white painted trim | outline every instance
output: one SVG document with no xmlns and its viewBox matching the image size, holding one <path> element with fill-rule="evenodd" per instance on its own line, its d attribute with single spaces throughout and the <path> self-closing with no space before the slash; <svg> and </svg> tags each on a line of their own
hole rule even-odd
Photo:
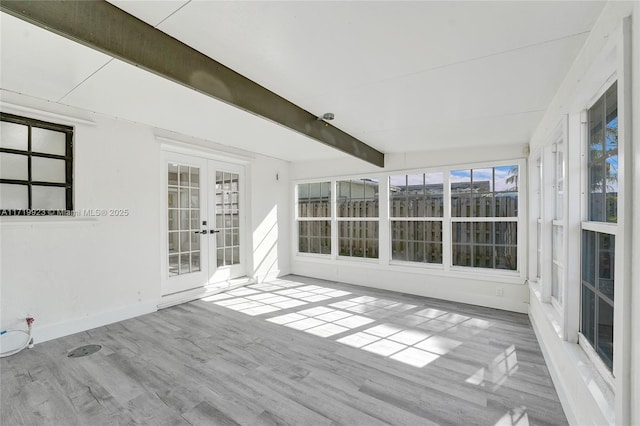
<svg viewBox="0 0 640 426">
<path fill-rule="evenodd" d="M 199 299 L 238 288 L 255 283 L 256 281 L 247 277 L 233 280 L 225 281 L 219 283 L 208 285 L 205 287 L 181 292 L 168 295 L 162 297 L 157 305 L 158 310 Z"/>
<path fill-rule="evenodd" d="M 39 327 L 36 320 L 33 327 L 33 333 L 34 343 L 36 344 L 77 333 L 147 314 L 157 311 L 157 300 L 153 300 L 136 304 L 121 308 L 70 320 Z"/>
<path fill-rule="evenodd" d="M 570 425 L 580 426 L 587 425 L 616 425 L 614 412 L 615 398 L 611 390 L 597 372 L 581 347 L 577 344 L 564 341 L 559 338 L 557 333 L 545 316 L 542 304 L 535 295 L 531 296 L 529 316 L 535 333 L 560 400 Z"/>
<path fill-rule="evenodd" d="M 4 112 L 17 115 L 28 114 L 29 118 L 39 119 L 44 121 L 55 120 L 57 124 L 72 125 L 70 126 L 81 124 L 90 126 L 94 126 L 98 125 L 94 121 L 69 115 L 51 112 L 44 110 L 25 106 L 4 101 L 0 101 L 0 109 Z"/>
<path fill-rule="evenodd" d="M 249 153 L 244 153 L 230 152 L 232 150 L 216 143 L 213 148 L 186 141 L 155 135 L 155 139 L 159 141 L 161 150 L 167 152 L 200 157 L 213 160 L 242 165 L 246 165 L 256 158 Z"/>
</svg>

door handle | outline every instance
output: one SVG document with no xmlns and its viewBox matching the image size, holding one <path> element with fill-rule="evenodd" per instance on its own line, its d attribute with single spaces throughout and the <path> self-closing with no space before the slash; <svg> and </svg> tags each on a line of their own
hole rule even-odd
<svg viewBox="0 0 640 426">
<path fill-rule="evenodd" d="M 211 234 L 218 233 L 221 231 L 219 230 L 210 230 L 209 233 Z"/>
<path fill-rule="evenodd" d="M 207 230 L 203 230 L 201 231 L 194 231 L 195 234 L 207 234 Z"/>
</svg>

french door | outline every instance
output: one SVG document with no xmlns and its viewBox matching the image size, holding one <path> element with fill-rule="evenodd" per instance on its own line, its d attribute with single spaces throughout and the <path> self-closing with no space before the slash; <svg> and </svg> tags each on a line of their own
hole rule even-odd
<svg viewBox="0 0 640 426">
<path fill-rule="evenodd" d="M 163 230 L 162 271 L 162 294 L 166 295 L 207 286 L 245 275 L 243 246 L 241 242 L 244 237 L 244 168 L 238 165 L 192 156 L 168 152 L 163 152 L 163 205 L 162 210 Z"/>
</svg>

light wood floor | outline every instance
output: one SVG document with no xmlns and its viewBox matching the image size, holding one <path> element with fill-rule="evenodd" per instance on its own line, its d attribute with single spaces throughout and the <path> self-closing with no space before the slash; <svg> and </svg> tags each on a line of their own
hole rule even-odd
<svg viewBox="0 0 640 426">
<path fill-rule="evenodd" d="M 226 294 L 169 308 L 155 313 L 41 344 L 1 361 L 1 425 L 206 424 L 272 425 L 277 424 L 316 425 L 342 424 L 347 425 L 563 425 L 567 423 L 531 326 L 525 315 L 295 276 L 238 289 Z M 102 350 L 84 358 L 67 358 L 68 351 L 86 344 L 102 344 Z"/>
</svg>

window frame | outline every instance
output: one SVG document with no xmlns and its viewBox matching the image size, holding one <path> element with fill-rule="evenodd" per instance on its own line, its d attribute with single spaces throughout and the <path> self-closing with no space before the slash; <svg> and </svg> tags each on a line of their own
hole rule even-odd
<svg viewBox="0 0 640 426">
<path fill-rule="evenodd" d="M 0 112 L 0 121 L 27 126 L 28 130 L 27 137 L 27 150 L 0 147 L 0 152 L 4 153 L 22 155 L 27 157 L 27 179 L 0 179 L 0 183 L 27 186 L 28 209 L 0 209 L 0 215 L 5 216 L 56 216 L 67 215 L 74 210 L 73 183 L 73 168 L 74 146 L 73 141 L 75 131 L 74 127 L 31 118 L 8 113 Z M 31 132 L 33 127 L 65 133 L 65 155 L 61 155 L 37 152 L 32 152 L 31 139 Z M 65 183 L 32 180 L 32 157 L 45 158 L 65 161 Z M 41 186 L 65 188 L 65 209 L 33 209 L 33 205 L 32 186 Z"/>
<path fill-rule="evenodd" d="M 359 262 L 380 262 L 381 256 L 381 229 L 380 222 L 382 205 L 381 200 L 383 191 L 388 194 L 388 185 L 383 185 L 382 181 L 384 177 L 364 173 L 358 177 L 337 178 L 333 180 L 332 184 L 333 192 L 336 196 L 333 200 L 333 208 L 335 211 L 335 240 L 332 241 L 332 246 L 335 246 L 336 254 L 336 259 L 343 260 L 349 260 Z M 362 181 L 377 179 L 378 189 L 378 213 L 376 217 L 368 217 L 338 216 L 338 202 L 339 182 L 351 181 L 364 180 Z M 365 256 L 351 256 L 341 255 L 339 250 L 340 244 L 340 239 L 339 230 L 340 222 L 375 222 L 378 228 L 377 233 L 377 250 L 378 256 L 374 258 Z"/>
<path fill-rule="evenodd" d="M 511 159 L 470 163 L 387 170 L 382 173 L 363 173 L 348 175 L 339 175 L 296 179 L 291 181 L 291 191 L 294 201 L 290 214 L 294 224 L 291 242 L 296 249 L 292 251 L 292 256 L 301 260 L 335 264 L 335 261 L 354 264 L 363 263 L 399 271 L 418 271 L 440 275 L 452 276 L 521 285 L 526 284 L 527 272 L 529 261 L 526 249 L 529 237 L 526 227 L 529 203 L 523 192 L 528 186 L 527 161 L 525 155 Z M 456 266 L 452 266 L 450 182 L 449 175 L 452 170 L 508 166 L 517 165 L 519 169 L 518 182 L 518 217 L 514 220 L 517 224 L 518 233 L 517 242 L 517 270 L 509 270 Z M 389 200 L 389 177 L 394 175 L 430 173 L 443 172 L 444 208 L 442 235 L 443 247 L 443 264 L 433 264 L 418 262 L 392 261 L 390 228 L 391 222 Z M 378 179 L 379 187 L 379 218 L 363 218 L 361 219 L 378 221 L 378 259 L 343 256 L 338 255 L 338 222 L 354 218 L 337 218 L 336 182 L 343 180 L 361 179 L 363 178 Z M 297 185 L 307 183 L 331 181 L 334 189 L 332 196 L 332 256 L 318 254 L 303 253 L 298 252 L 298 222 Z M 493 221 L 506 218 L 489 218 Z M 477 218 L 469 218 L 471 222 Z"/>
<path fill-rule="evenodd" d="M 301 256 L 305 256 L 321 258 L 333 258 L 335 247 L 334 241 L 335 219 L 335 187 L 334 182 L 330 179 L 312 179 L 294 183 L 294 221 L 296 225 L 293 233 L 295 250 L 296 255 Z M 299 185 L 308 184 L 313 184 L 318 182 L 319 184 L 328 183 L 331 192 L 329 201 L 330 205 L 329 212 L 329 216 L 316 217 L 300 216 L 299 211 Z M 330 225 L 330 253 L 316 253 L 300 251 L 299 239 L 300 239 L 299 231 L 301 222 L 315 222 L 318 221 L 328 221 Z"/>
<path fill-rule="evenodd" d="M 386 177 L 388 187 L 387 196 L 389 204 L 388 213 L 388 226 L 389 230 L 388 249 L 388 261 L 390 265 L 406 266 L 411 267 L 422 267 L 441 270 L 445 261 L 445 248 L 446 244 L 444 236 L 445 230 L 445 211 L 447 208 L 447 198 L 445 185 L 447 185 L 445 176 L 447 172 L 440 170 L 422 171 L 395 173 L 389 173 Z M 425 175 L 430 174 L 441 174 L 443 187 L 442 192 L 443 205 L 442 216 L 393 216 L 391 202 L 391 177 L 398 176 L 404 176 L 417 175 L 419 174 Z M 421 222 L 425 223 L 432 222 L 440 222 L 441 228 L 442 261 L 440 263 L 411 261 L 407 260 L 393 259 L 393 222 Z"/>
<path fill-rule="evenodd" d="M 527 187 L 527 169 L 525 161 L 521 159 L 465 164 L 448 167 L 447 173 L 447 185 L 448 194 L 447 203 L 449 208 L 447 217 L 449 232 L 448 251 L 449 261 L 445 268 L 447 270 L 465 272 L 476 271 L 480 273 L 511 276 L 518 276 L 524 279 L 527 266 L 528 255 L 523 244 L 526 239 L 525 219 L 528 208 L 527 200 L 523 195 L 523 188 Z M 474 170 L 490 168 L 495 168 L 514 165 L 518 166 L 518 185 L 517 189 L 518 205 L 518 215 L 514 217 L 493 216 L 489 217 L 459 217 L 451 215 L 451 195 L 450 172 L 460 170 Z M 517 230 L 516 253 L 517 261 L 515 270 L 456 265 L 453 264 L 453 226 L 454 222 L 485 222 L 489 223 L 508 222 L 516 223 Z M 492 192 L 495 193 L 495 187 Z"/>
<path fill-rule="evenodd" d="M 623 271 L 622 260 L 624 256 L 623 249 L 623 238 L 617 238 L 624 228 L 624 210 L 621 205 L 624 198 L 619 197 L 617 203 L 618 218 L 616 222 L 602 222 L 590 220 L 589 215 L 589 151 L 588 147 L 590 142 L 589 119 L 589 112 L 594 106 L 615 83 L 617 87 L 617 102 L 619 135 L 617 152 L 619 164 L 624 164 L 624 133 L 620 131 L 623 115 L 621 111 L 621 94 L 622 90 L 617 72 L 613 72 L 602 84 L 588 101 L 585 108 L 581 112 L 581 127 L 580 148 L 581 152 L 580 175 L 582 191 L 581 190 L 579 239 L 580 257 L 583 258 L 583 234 L 585 230 L 599 234 L 607 234 L 615 236 L 615 263 L 614 270 L 615 294 L 613 307 L 614 311 L 612 368 L 608 368 L 598 354 L 596 349 L 582 332 L 582 261 L 580 262 L 577 331 L 578 338 L 577 342 L 610 389 L 615 392 L 617 373 L 623 367 L 619 365 L 616 353 L 620 345 L 616 343 L 620 316 L 619 312 L 623 307 L 623 301 L 619 298 L 620 288 L 624 284 L 619 274 Z M 624 193 L 624 173 L 619 170 L 618 175 L 618 193 Z"/>
</svg>

